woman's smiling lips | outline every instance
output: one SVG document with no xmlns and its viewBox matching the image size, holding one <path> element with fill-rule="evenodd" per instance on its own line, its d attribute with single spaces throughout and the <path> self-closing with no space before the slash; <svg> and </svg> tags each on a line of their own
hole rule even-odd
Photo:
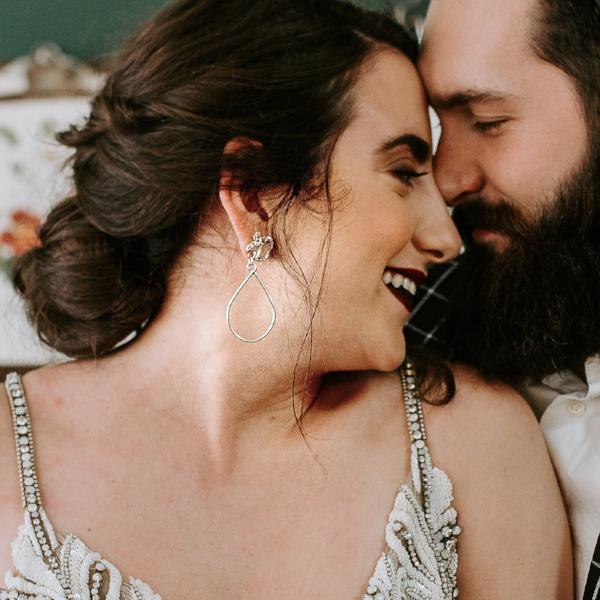
<svg viewBox="0 0 600 600">
<path fill-rule="evenodd" d="M 412 312 L 415 304 L 416 294 L 419 287 L 426 279 L 427 275 L 420 271 L 412 269 L 405 269 L 390 267 L 386 267 L 382 280 L 395 297 L 404 305 L 408 312 Z"/>
</svg>

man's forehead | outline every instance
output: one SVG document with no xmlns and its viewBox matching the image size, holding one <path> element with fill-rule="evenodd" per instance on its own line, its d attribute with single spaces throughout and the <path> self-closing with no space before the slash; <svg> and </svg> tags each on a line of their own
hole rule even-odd
<svg viewBox="0 0 600 600">
<path fill-rule="evenodd" d="M 430 95 L 446 96 L 460 92 L 478 91 L 505 94 L 517 93 L 518 82 L 529 60 L 536 60 L 531 42 L 534 29 L 536 0 L 432 0 L 426 21 L 419 65 L 420 70 Z"/>
<path fill-rule="evenodd" d="M 420 64 L 426 75 L 443 75 L 443 71 L 472 70 L 482 73 L 487 69 L 498 71 L 516 66 L 510 61 L 521 60 L 527 55 L 533 56 L 531 38 L 534 28 L 537 0 L 441 0 L 432 0 L 427 16 L 421 52 Z"/>
</svg>

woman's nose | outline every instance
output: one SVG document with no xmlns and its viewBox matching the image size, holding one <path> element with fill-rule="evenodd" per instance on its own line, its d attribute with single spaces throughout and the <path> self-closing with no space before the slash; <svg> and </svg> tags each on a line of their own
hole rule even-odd
<svg viewBox="0 0 600 600">
<path fill-rule="evenodd" d="M 436 264 L 450 261 L 458 255 L 462 246 L 462 241 L 450 214 L 449 209 L 445 204 L 438 190 L 434 183 L 434 189 L 429 202 L 424 203 L 421 221 L 415 232 L 415 245 L 420 252 L 426 255 L 427 262 Z"/>
</svg>

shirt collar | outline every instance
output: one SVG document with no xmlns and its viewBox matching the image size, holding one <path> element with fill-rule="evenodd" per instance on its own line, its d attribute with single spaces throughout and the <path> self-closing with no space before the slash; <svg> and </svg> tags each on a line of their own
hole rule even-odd
<svg viewBox="0 0 600 600">
<path fill-rule="evenodd" d="M 585 364 L 585 380 L 570 370 L 555 373 L 545 378 L 540 382 L 536 383 L 532 382 L 527 383 L 523 391 L 525 395 L 529 400 L 539 418 L 551 402 L 559 396 L 566 395 L 574 395 L 583 400 L 590 400 L 594 398 L 600 398 L 600 354 L 588 359 Z"/>
</svg>

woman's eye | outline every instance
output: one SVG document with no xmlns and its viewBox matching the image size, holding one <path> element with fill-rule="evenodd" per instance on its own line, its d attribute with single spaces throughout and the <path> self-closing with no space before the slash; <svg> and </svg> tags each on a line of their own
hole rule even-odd
<svg viewBox="0 0 600 600">
<path fill-rule="evenodd" d="M 497 132 L 502 125 L 507 122 L 508 119 L 498 119 L 491 121 L 476 121 L 474 124 L 474 128 L 478 131 L 482 133 L 493 133 Z"/>
<path fill-rule="evenodd" d="M 396 169 L 391 171 L 392 175 L 396 178 L 403 183 L 412 187 L 413 183 L 413 180 L 424 176 L 430 172 L 418 172 L 412 169 L 406 168 L 401 169 Z"/>
</svg>

